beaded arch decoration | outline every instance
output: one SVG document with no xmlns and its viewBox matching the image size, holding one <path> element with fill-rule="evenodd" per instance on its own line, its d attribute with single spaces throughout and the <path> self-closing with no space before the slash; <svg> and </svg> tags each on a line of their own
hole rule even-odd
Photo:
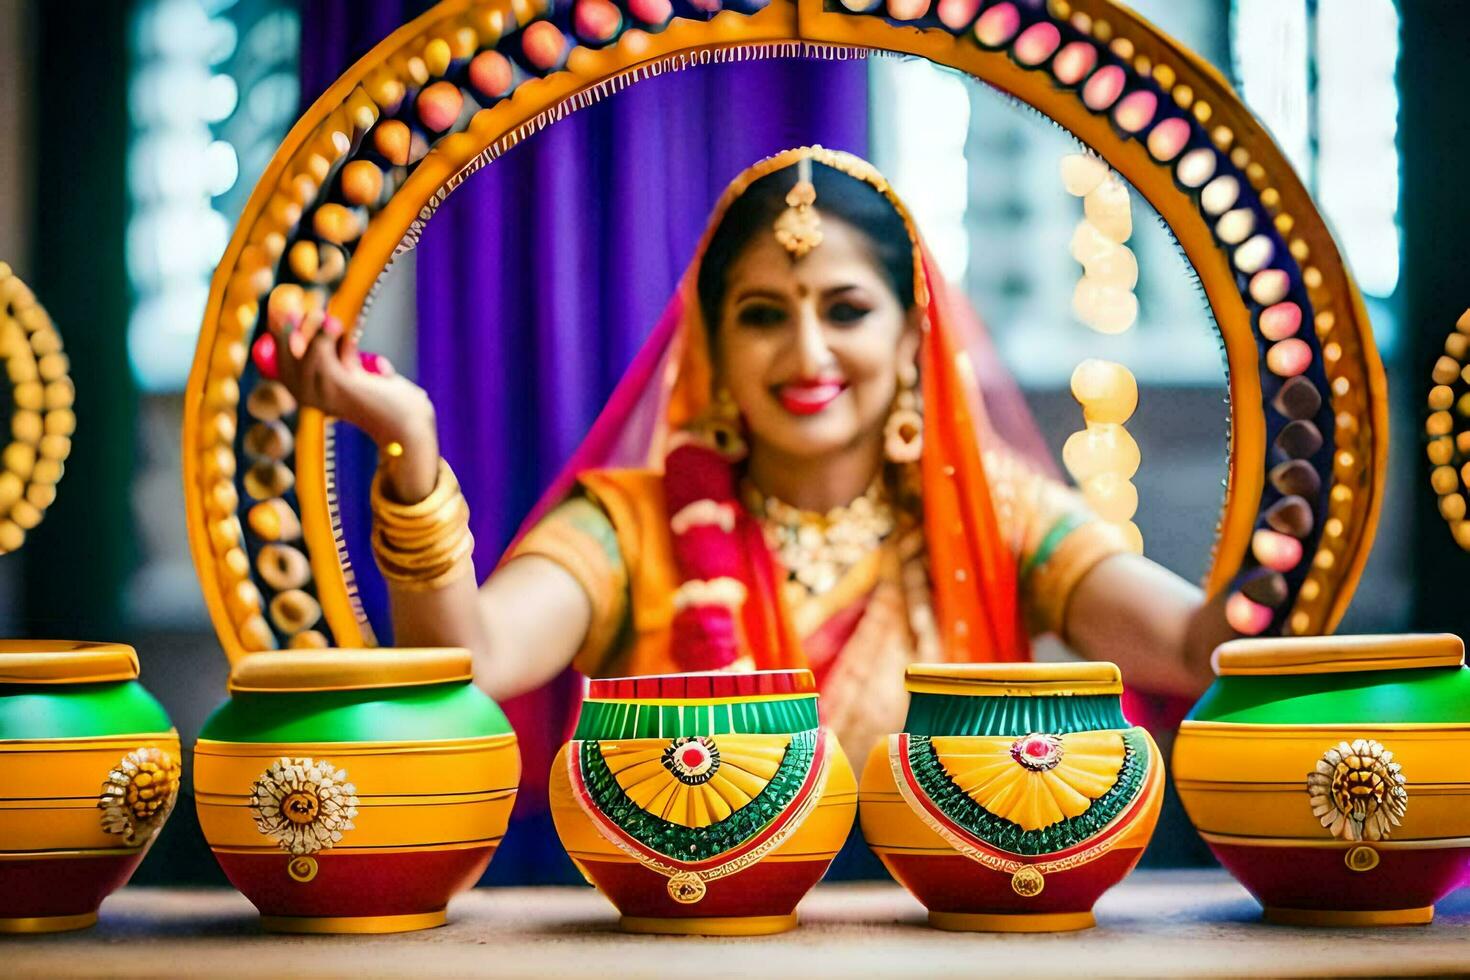
<svg viewBox="0 0 1470 980">
<path fill-rule="evenodd" d="M 1225 344 L 1231 407 L 1229 479 L 1206 589 L 1244 596 L 1271 610 L 1266 632 L 1309 634 L 1330 631 L 1341 617 L 1366 561 L 1381 504 L 1388 449 L 1385 380 L 1362 301 L 1325 224 L 1277 147 L 1214 69 L 1114 0 L 886 0 L 855 11 L 833 0 L 455 0 L 446 0 L 386 38 L 339 79 L 293 127 L 251 196 L 215 275 L 187 392 L 183 460 L 190 538 L 206 601 L 228 656 L 287 646 L 359 646 L 374 643 L 343 550 L 331 470 L 331 423 L 311 410 L 294 411 L 249 362 L 270 304 L 326 306 L 345 323 L 355 323 L 393 256 L 412 247 L 438 204 L 467 177 L 540 128 L 640 79 L 695 64 L 769 57 L 862 57 L 874 51 L 913 55 L 966 72 L 1042 112 L 1078 137 L 1132 184 L 1164 218 L 1199 276 Z"/>
<path fill-rule="evenodd" d="M 1454 331 L 1446 337 L 1443 354 L 1436 360 L 1431 372 L 1432 386 L 1427 397 L 1428 414 L 1425 419 L 1426 450 L 1431 466 L 1430 483 L 1438 498 L 1439 512 L 1448 525 L 1456 543 L 1464 550 L 1470 551 L 1470 522 L 1467 518 L 1466 496 L 1470 493 L 1470 308 L 1457 319 Z"/>
</svg>

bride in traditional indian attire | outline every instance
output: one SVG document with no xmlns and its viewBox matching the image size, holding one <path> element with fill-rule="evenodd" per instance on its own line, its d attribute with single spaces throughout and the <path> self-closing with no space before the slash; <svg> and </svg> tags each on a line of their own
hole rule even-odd
<svg viewBox="0 0 1470 980">
<path fill-rule="evenodd" d="M 1089 514 L 1079 495 L 1055 478 L 1043 450 L 1027 449 L 1025 403 L 1000 397 L 1008 385 L 965 302 L 949 293 L 901 201 L 873 166 L 849 154 L 809 146 L 764 159 L 739 176 L 721 197 L 676 296 L 582 445 L 492 576 L 475 581 L 466 506 L 450 467 L 439 456 L 433 408 L 420 387 L 357 351 L 353 336 L 332 319 L 280 323 L 280 376 L 300 401 L 365 429 L 382 453 L 373 493 L 375 555 L 389 586 L 395 638 L 400 645 L 469 647 L 478 684 L 499 700 L 542 687 L 570 666 L 589 676 L 811 667 L 820 686 L 824 718 L 854 759 L 864 758 L 877 735 L 898 730 L 906 707 L 902 667 L 913 661 L 1028 660 L 1031 635 L 1053 631 L 1081 656 L 1117 662 L 1130 683 L 1161 693 L 1195 694 L 1207 683 L 1209 650 L 1228 634 L 1219 610 L 1180 578 L 1130 550 L 1121 532 Z"/>
</svg>

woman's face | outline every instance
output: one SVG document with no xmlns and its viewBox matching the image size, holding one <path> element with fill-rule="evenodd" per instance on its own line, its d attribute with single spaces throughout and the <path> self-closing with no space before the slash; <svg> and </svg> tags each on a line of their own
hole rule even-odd
<svg viewBox="0 0 1470 980">
<path fill-rule="evenodd" d="M 865 234 L 836 218 L 822 215 L 823 243 L 795 262 L 773 234 L 756 234 L 728 269 L 726 292 L 716 337 L 718 381 L 728 389 L 744 417 L 752 442 L 791 456 L 819 456 L 847 449 L 868 440 L 879 439 L 896 393 L 899 364 L 914 361 L 919 338 L 917 322 L 904 308 L 873 255 Z"/>
</svg>

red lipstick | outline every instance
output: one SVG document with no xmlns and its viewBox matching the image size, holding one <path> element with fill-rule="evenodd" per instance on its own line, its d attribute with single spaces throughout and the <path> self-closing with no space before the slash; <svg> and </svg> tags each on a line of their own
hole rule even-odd
<svg viewBox="0 0 1470 980">
<path fill-rule="evenodd" d="M 847 386 L 843 381 L 828 379 L 801 379 L 781 386 L 777 389 L 777 397 L 787 411 L 797 415 L 813 415 L 823 410 L 845 390 Z"/>
</svg>

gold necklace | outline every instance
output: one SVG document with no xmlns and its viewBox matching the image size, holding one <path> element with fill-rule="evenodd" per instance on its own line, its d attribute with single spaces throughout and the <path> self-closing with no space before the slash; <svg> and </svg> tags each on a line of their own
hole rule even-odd
<svg viewBox="0 0 1470 980">
<path fill-rule="evenodd" d="M 895 526 L 894 514 L 885 494 L 881 474 L 863 495 L 846 505 L 833 508 L 824 513 L 803 510 L 762 492 L 747 478 L 743 486 L 745 505 L 761 524 L 767 543 L 787 570 L 788 581 L 797 583 L 812 595 L 824 594 L 837 584 L 846 572 L 879 547 Z"/>
</svg>

